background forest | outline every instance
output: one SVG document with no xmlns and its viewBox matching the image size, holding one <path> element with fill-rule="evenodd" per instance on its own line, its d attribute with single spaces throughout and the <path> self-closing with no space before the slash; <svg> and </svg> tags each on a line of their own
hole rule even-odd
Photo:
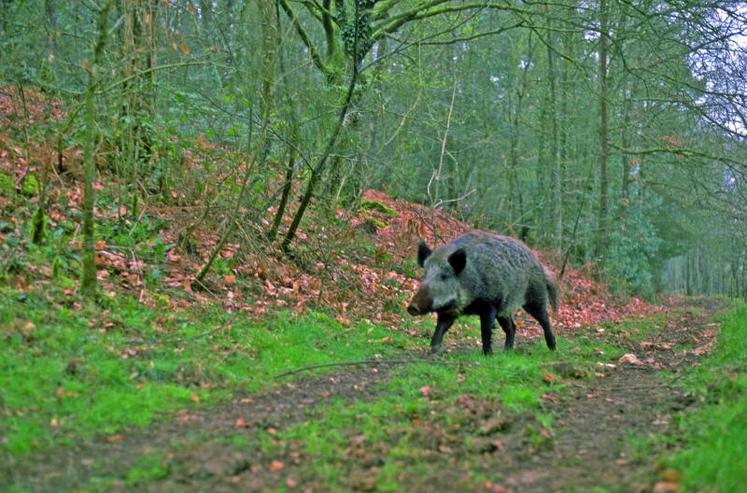
<svg viewBox="0 0 747 493">
<path fill-rule="evenodd" d="M 88 266 L 93 265 L 93 211 L 97 172 L 115 177 L 105 185 L 123 216 L 137 217 L 143 203 L 196 207 L 191 224 L 212 224 L 221 233 L 216 253 L 225 242 L 277 242 L 286 250 L 292 249 L 310 203 L 319 217 L 333 219 L 338 208 L 356 210 L 369 187 L 453 213 L 472 225 L 519 237 L 533 246 L 554 250 L 561 264 L 595 262 L 599 273 L 623 292 L 648 295 L 659 292 L 747 294 L 747 149 L 744 141 L 747 124 L 747 10 L 741 2 L 599 0 L 590 2 L 395 0 L 197 0 L 193 1 L 109 0 L 79 2 L 8 0 L 0 2 L 0 76 L 7 90 L 34 89 L 65 107 L 6 137 L 27 145 L 23 157 L 44 169 L 29 187 L 42 189 L 34 235 L 43 235 L 46 184 L 67 173 L 82 178 Z M 192 228 L 186 226 L 178 239 L 189 248 Z M 215 254 L 202 267 L 199 278 L 212 268 Z M 88 268 L 87 284 L 96 282 Z"/>
</svg>

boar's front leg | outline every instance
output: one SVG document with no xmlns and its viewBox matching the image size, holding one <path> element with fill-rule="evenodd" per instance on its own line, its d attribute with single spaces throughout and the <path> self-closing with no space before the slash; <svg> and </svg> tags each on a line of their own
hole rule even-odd
<svg viewBox="0 0 747 493">
<path fill-rule="evenodd" d="M 480 314 L 482 344 L 484 356 L 492 354 L 492 332 L 494 328 L 497 314 L 497 310 L 492 305 L 484 309 Z"/>
<path fill-rule="evenodd" d="M 438 315 L 436 328 L 432 337 L 430 349 L 431 353 L 437 353 L 440 349 L 444 335 L 453 324 L 455 320 L 455 317 L 451 315 L 443 313 L 439 313 Z"/>
</svg>

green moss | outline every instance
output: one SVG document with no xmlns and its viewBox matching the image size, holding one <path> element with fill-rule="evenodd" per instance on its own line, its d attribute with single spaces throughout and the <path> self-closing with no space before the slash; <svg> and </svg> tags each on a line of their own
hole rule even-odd
<svg viewBox="0 0 747 493">
<path fill-rule="evenodd" d="M 3 172 L 0 172 L 0 195 L 4 196 L 9 197 L 15 194 L 15 185 L 11 176 Z"/>
<path fill-rule="evenodd" d="M 397 217 L 398 214 L 395 210 L 380 202 L 368 199 L 363 199 L 361 202 L 361 209 L 370 211 L 374 211 L 382 213 L 392 218 Z"/>
<path fill-rule="evenodd" d="M 38 194 L 40 190 L 40 184 L 38 180 L 34 174 L 28 173 L 24 178 L 21 185 L 21 190 L 24 195 L 28 196 L 32 196 Z"/>
</svg>

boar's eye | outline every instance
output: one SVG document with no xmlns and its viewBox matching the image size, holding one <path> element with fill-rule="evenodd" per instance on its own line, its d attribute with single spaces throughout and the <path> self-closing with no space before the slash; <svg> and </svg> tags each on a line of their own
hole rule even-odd
<svg viewBox="0 0 747 493">
<path fill-rule="evenodd" d="M 442 273 L 441 275 L 440 273 L 439 279 L 442 280 L 446 280 L 448 277 L 448 275 L 444 273 Z"/>
</svg>

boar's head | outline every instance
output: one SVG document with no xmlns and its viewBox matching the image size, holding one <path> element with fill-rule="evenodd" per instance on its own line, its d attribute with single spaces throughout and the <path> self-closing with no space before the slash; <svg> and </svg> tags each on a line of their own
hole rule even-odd
<svg viewBox="0 0 747 493">
<path fill-rule="evenodd" d="M 425 268 L 425 275 L 418 290 L 407 308 L 408 313 L 412 315 L 421 315 L 431 312 L 437 312 L 441 313 L 450 312 L 458 313 L 464 306 L 463 301 L 466 297 L 466 292 L 460 280 L 460 276 L 465 268 L 467 257 L 465 250 L 460 248 L 448 254 L 440 250 L 433 252 L 422 240 L 418 245 L 418 255 L 417 259 L 418 265 Z"/>
</svg>

